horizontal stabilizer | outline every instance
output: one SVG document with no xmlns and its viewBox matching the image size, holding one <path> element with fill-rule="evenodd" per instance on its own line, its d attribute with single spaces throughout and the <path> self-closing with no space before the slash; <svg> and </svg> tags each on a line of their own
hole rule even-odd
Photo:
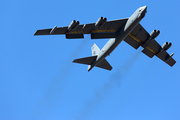
<svg viewBox="0 0 180 120">
<path fill-rule="evenodd" d="M 72 62 L 76 63 L 80 63 L 83 64 L 90 65 L 96 60 L 97 56 L 91 56 L 89 57 L 82 58 L 78 59 L 76 59 Z"/>
<path fill-rule="evenodd" d="M 107 70 L 111 70 L 112 68 L 112 66 L 108 63 L 106 59 L 103 60 L 98 64 L 94 66 L 99 67 Z"/>
</svg>

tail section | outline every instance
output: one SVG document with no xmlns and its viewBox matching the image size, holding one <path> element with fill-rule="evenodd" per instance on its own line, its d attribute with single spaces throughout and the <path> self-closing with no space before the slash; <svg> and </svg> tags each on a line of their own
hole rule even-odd
<svg viewBox="0 0 180 120">
<path fill-rule="evenodd" d="M 94 43 L 91 48 L 92 54 L 92 56 L 97 56 L 100 51 L 99 47 Z"/>
<path fill-rule="evenodd" d="M 77 59 L 76 59 L 72 62 L 77 63 L 84 64 L 88 65 L 88 71 L 89 71 L 95 66 L 93 64 L 96 60 L 97 56 L 92 56 L 83 58 Z"/>
<path fill-rule="evenodd" d="M 112 68 L 112 66 L 108 63 L 106 59 L 103 59 L 100 63 L 96 64 L 98 63 L 94 63 L 90 65 L 88 65 L 88 71 L 89 71 L 95 66 L 100 68 L 105 69 L 110 71 Z"/>
<path fill-rule="evenodd" d="M 89 65 L 94 64 L 92 63 L 96 60 L 97 56 L 92 56 L 83 58 L 77 59 L 76 59 L 72 62 L 77 63 Z"/>
<path fill-rule="evenodd" d="M 90 71 L 94 66 L 102 68 L 107 70 L 111 70 L 112 68 L 112 66 L 108 63 L 106 59 L 98 60 L 97 59 L 98 53 L 99 55 L 100 50 L 96 44 L 94 43 L 91 48 L 92 54 L 92 56 L 78 59 L 76 59 L 72 62 L 77 63 L 84 64 L 88 65 L 88 71 Z"/>
<path fill-rule="evenodd" d="M 106 59 L 103 59 L 101 62 L 94 66 L 99 67 L 107 70 L 111 70 L 112 68 L 112 67 L 108 62 Z"/>
<path fill-rule="evenodd" d="M 99 67 L 107 70 L 111 70 L 112 68 L 112 66 L 108 63 L 106 59 L 104 59 L 99 63 L 94 65 L 97 67 Z M 98 56 L 98 55 L 100 51 L 99 47 L 94 43 L 91 48 L 92 54 L 92 56 Z M 88 71 L 90 71 L 91 70 L 93 66 L 91 65 L 88 66 Z"/>
<path fill-rule="evenodd" d="M 94 66 L 108 70 L 111 70 L 112 68 L 112 66 L 108 63 L 106 59 L 103 59 L 100 63 L 96 64 L 96 60 L 97 56 L 92 56 L 83 58 L 77 59 L 76 59 L 72 62 L 77 63 L 84 64 L 88 65 L 88 71 L 90 71 Z"/>
</svg>

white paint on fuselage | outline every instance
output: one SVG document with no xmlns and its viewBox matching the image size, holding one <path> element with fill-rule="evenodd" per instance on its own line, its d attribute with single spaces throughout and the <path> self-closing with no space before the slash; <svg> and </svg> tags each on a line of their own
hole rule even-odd
<svg viewBox="0 0 180 120">
<path fill-rule="evenodd" d="M 115 38 L 111 38 L 105 45 L 101 50 L 98 55 L 96 61 L 91 65 L 90 66 L 88 69 L 89 72 L 93 67 L 99 63 L 113 51 L 127 36 L 138 24 L 144 16 L 146 12 L 147 7 L 145 6 L 138 8 L 129 18 L 124 26 L 119 32 L 118 36 Z"/>
</svg>

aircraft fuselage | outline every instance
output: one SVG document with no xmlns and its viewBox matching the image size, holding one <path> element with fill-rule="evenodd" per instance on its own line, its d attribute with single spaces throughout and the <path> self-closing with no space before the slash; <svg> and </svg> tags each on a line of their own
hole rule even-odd
<svg viewBox="0 0 180 120">
<path fill-rule="evenodd" d="M 105 45 L 101 50 L 98 55 L 96 59 L 92 65 L 89 65 L 88 70 L 89 71 L 96 65 L 99 63 L 113 51 L 122 41 L 123 40 L 127 37 L 130 32 L 135 28 L 145 15 L 147 8 L 147 6 L 143 6 L 143 7 L 138 8 L 129 18 L 124 26 L 121 30 L 119 30 L 118 36 L 115 38 L 111 38 Z"/>
</svg>

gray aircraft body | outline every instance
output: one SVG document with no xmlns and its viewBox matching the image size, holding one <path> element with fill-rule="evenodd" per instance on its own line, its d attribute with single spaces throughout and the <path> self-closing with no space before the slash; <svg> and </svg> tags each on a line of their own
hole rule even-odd
<svg viewBox="0 0 180 120">
<path fill-rule="evenodd" d="M 73 20 L 69 26 L 65 27 L 59 27 L 58 29 L 56 25 L 54 28 L 39 30 L 38 29 L 34 35 L 50 35 L 65 34 L 67 39 L 80 38 L 84 38 L 84 34 L 91 34 L 91 39 L 93 39 L 111 38 L 105 45 L 101 50 L 100 50 L 96 44 L 93 44 L 91 48 L 92 54 L 92 56 L 78 59 L 76 59 L 72 62 L 76 63 L 79 63 L 88 65 L 88 71 L 90 71 L 94 66 L 109 70 L 113 69 L 112 68 L 105 58 L 120 44 L 122 40 L 123 40 L 129 44 L 136 49 L 138 49 L 140 45 L 144 48 L 142 52 L 151 58 L 155 55 L 168 64 L 168 65 L 172 66 L 177 62 L 171 57 L 175 54 L 173 52 L 170 56 L 166 51 L 171 47 L 172 44 L 167 42 L 164 43 L 162 47 L 155 41 L 155 38 L 160 34 L 160 30 L 153 30 L 150 35 L 139 23 L 142 20 L 145 15 L 147 11 L 147 6 L 143 6 L 139 8 L 128 18 L 115 20 L 111 21 L 107 21 L 107 19 L 102 17 L 100 17 L 96 23 L 85 24 L 79 25 L 79 21 L 77 21 Z"/>
</svg>

